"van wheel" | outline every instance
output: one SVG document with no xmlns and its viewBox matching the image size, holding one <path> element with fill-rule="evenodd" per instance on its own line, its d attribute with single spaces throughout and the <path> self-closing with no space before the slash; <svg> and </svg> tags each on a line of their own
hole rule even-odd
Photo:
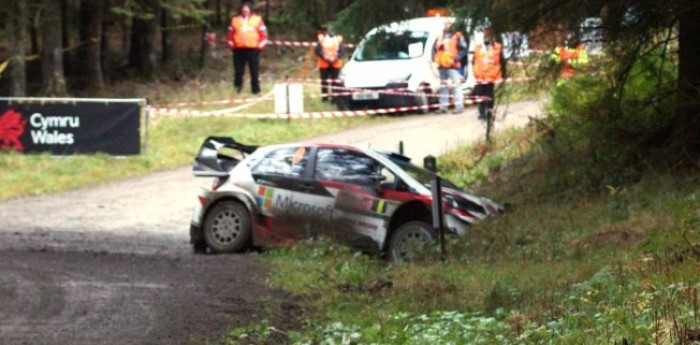
<svg viewBox="0 0 700 345">
<path fill-rule="evenodd" d="M 338 110 L 341 111 L 345 111 L 350 109 L 350 104 L 351 100 L 349 96 L 338 96 L 333 98 L 333 102 Z"/>
<path fill-rule="evenodd" d="M 390 261 L 395 262 L 409 261 L 417 259 L 425 255 L 430 247 L 435 241 L 431 226 L 427 222 L 419 221 L 412 221 L 403 224 L 392 234 L 389 245 L 388 257 Z"/>
<path fill-rule="evenodd" d="M 422 114 L 426 114 L 430 112 L 430 104 L 431 104 L 430 100 L 428 96 L 429 92 L 429 89 L 423 88 L 422 90 L 418 91 L 415 97 L 415 102 L 416 106 L 421 107 L 416 110 L 417 113 Z"/>
</svg>

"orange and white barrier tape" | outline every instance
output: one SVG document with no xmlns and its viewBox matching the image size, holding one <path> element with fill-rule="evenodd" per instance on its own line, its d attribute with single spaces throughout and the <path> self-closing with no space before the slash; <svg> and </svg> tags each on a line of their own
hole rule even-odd
<svg viewBox="0 0 700 345">
<path fill-rule="evenodd" d="M 316 44 L 316 42 L 293 41 L 292 41 L 270 40 L 269 43 L 271 45 L 283 46 L 300 47 L 314 47 Z M 352 44 L 346 43 L 343 45 L 347 48 L 354 48 L 356 44 Z"/>
<path fill-rule="evenodd" d="M 9 64 L 9 63 L 11 60 L 11 58 L 9 58 L 7 59 L 1 63 L 0 64 L 0 77 L 2 74 Z"/>
<path fill-rule="evenodd" d="M 186 109 L 173 109 L 153 107 L 147 109 L 155 116 L 188 117 L 197 117 L 220 116 L 238 118 L 261 119 L 302 119 L 325 118 L 331 118 L 361 116 L 380 115 L 412 111 L 426 110 L 433 108 L 438 108 L 441 104 L 429 104 L 431 105 L 415 106 L 393 107 L 363 110 L 345 111 L 328 111 L 299 113 L 281 114 L 272 113 L 262 114 L 244 114 L 229 110 L 207 111 L 198 111 Z M 477 104 L 488 100 L 488 97 L 475 97 L 475 98 L 464 100 L 463 104 Z"/>
<path fill-rule="evenodd" d="M 380 94 L 400 96 L 424 96 L 430 98 L 439 98 L 441 95 L 434 93 L 425 93 L 410 91 L 405 88 L 373 89 L 355 88 L 351 88 L 335 85 L 327 85 L 326 87 L 332 91 L 326 95 L 331 97 L 348 96 L 357 93 L 371 92 Z M 182 102 L 156 105 L 154 109 L 167 109 L 196 106 L 215 105 L 229 105 L 256 102 L 273 99 L 272 95 L 268 95 L 255 98 L 231 99 L 223 100 L 201 101 Z M 517 78 L 509 78 L 505 80 L 501 79 L 495 81 L 494 83 L 504 83 L 523 82 L 535 80 L 535 77 L 521 77 Z M 305 78 L 307 79 L 287 79 L 290 81 L 294 81 L 309 85 L 320 86 L 321 79 Z M 305 97 L 323 97 L 322 93 L 313 95 L 308 95 Z M 452 94 L 445 96 L 448 98 L 454 98 Z M 486 84 L 489 82 L 477 82 L 477 84 Z M 338 79 L 331 79 L 334 81 L 343 81 Z"/>
<path fill-rule="evenodd" d="M 500 79 L 492 82 L 486 81 L 478 81 L 475 83 L 480 84 L 487 84 L 492 83 L 496 84 L 505 83 L 510 83 L 527 82 L 535 80 L 537 78 L 531 77 L 512 77 L 514 78 Z"/>
</svg>

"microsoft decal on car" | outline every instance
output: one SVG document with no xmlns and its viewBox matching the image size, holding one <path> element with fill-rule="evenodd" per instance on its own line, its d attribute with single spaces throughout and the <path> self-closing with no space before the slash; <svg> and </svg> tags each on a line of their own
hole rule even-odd
<svg viewBox="0 0 700 345">
<path fill-rule="evenodd" d="M 269 209 L 272 207 L 273 199 L 275 193 L 275 189 L 270 187 L 260 186 L 258 189 L 258 195 L 257 200 L 258 206 L 262 209 Z"/>
</svg>

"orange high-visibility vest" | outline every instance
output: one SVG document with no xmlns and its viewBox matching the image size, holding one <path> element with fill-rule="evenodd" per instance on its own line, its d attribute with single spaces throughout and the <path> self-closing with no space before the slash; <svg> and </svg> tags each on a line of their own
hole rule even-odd
<svg viewBox="0 0 700 345">
<path fill-rule="evenodd" d="M 438 65 L 439 67 L 446 68 L 460 68 L 460 62 L 454 60 L 457 55 L 459 47 L 459 41 L 462 33 L 456 32 L 451 38 L 447 39 L 441 39 L 443 48 L 442 50 L 438 50 L 435 55 L 434 60 Z M 439 45 L 440 44 L 436 45 L 436 50 Z"/>
<path fill-rule="evenodd" d="M 234 45 L 234 48 L 257 48 L 261 40 L 260 29 L 264 25 L 261 16 L 254 14 L 252 14 L 246 19 L 239 15 L 232 18 L 230 26 L 232 30 L 232 37 Z"/>
<path fill-rule="evenodd" d="M 473 66 L 474 77 L 478 80 L 491 81 L 502 79 L 501 61 L 502 45 L 497 42 L 493 42 L 490 49 L 486 50 L 483 45 L 478 45 L 476 48 L 474 53 Z"/>
<path fill-rule="evenodd" d="M 340 47 L 342 43 L 342 36 L 331 36 L 323 34 L 319 34 L 317 38 L 324 58 L 318 57 L 317 62 L 319 68 L 324 68 L 333 67 L 338 69 L 342 67 L 342 60 L 338 59 L 338 55 Z M 335 60 L 331 65 L 328 61 L 332 61 Z"/>
<path fill-rule="evenodd" d="M 558 46 L 555 51 L 558 55 L 559 62 L 562 64 L 561 69 L 561 77 L 567 79 L 572 77 L 576 71 L 576 66 L 573 65 L 577 63 L 581 59 L 586 60 L 580 62 L 585 63 L 588 59 L 583 57 L 586 55 L 585 48 L 581 43 L 577 48 L 570 48 Z"/>
</svg>

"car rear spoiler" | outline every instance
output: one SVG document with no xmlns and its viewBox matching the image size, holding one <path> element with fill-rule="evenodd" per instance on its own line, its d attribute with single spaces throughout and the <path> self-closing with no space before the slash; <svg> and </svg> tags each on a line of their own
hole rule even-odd
<svg viewBox="0 0 700 345">
<path fill-rule="evenodd" d="M 240 159 L 221 153 L 222 149 L 227 148 L 239 151 L 242 156 L 253 153 L 259 147 L 254 145 L 247 145 L 236 142 L 232 137 L 220 137 L 212 136 L 205 139 L 200 148 L 198 153 L 193 162 L 193 175 L 196 177 L 219 177 L 226 176 L 230 170 L 240 162 Z"/>
</svg>

